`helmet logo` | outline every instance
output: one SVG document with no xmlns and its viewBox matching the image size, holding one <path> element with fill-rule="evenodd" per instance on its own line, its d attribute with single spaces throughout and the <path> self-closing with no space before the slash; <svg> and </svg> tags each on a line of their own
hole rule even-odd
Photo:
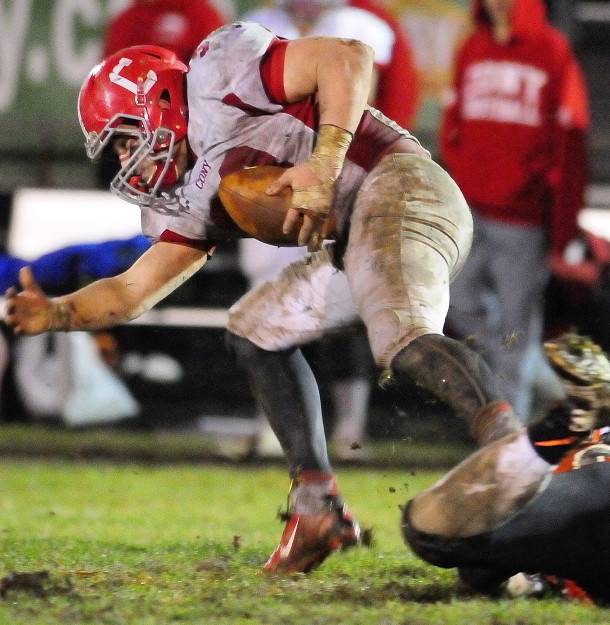
<svg viewBox="0 0 610 625">
<path fill-rule="evenodd" d="M 125 57 L 122 57 L 118 63 L 109 74 L 109 78 L 111 82 L 124 88 L 136 95 L 136 100 L 140 96 L 147 94 L 157 81 L 157 75 L 153 70 L 149 70 L 146 76 L 146 79 L 139 78 L 137 84 L 119 73 L 125 68 L 132 64 L 132 60 Z"/>
</svg>

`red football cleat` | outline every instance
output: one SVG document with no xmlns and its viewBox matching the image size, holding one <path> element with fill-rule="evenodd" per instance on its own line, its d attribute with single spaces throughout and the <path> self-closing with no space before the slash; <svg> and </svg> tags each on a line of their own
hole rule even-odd
<svg viewBox="0 0 610 625">
<path fill-rule="evenodd" d="M 334 477 L 325 476 L 323 480 L 312 479 L 308 476 L 302 476 L 291 492 L 291 503 L 287 514 L 282 517 L 287 523 L 278 546 L 264 566 L 265 572 L 300 572 L 307 573 L 315 569 L 334 551 L 344 550 L 357 544 L 360 537 L 360 527 L 338 494 Z M 312 513 L 302 511 L 302 505 L 297 504 L 307 500 L 320 510 Z M 325 489 L 326 493 L 320 493 L 320 489 Z"/>
</svg>

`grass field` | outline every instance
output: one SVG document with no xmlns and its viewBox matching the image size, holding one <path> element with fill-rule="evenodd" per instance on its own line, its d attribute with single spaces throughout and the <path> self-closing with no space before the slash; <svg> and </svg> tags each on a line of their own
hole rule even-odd
<svg viewBox="0 0 610 625">
<path fill-rule="evenodd" d="M 556 600 L 495 601 L 471 595 L 458 584 L 454 571 L 432 568 L 414 557 L 403 545 L 398 526 L 399 506 L 439 476 L 441 472 L 341 467 L 338 472 L 343 492 L 365 528 L 372 530 L 374 544 L 331 556 L 322 568 L 310 575 L 266 576 L 259 571 L 280 536 L 282 525 L 273 515 L 285 505 L 288 483 L 283 467 L 194 462 L 141 463 L 4 457 L 0 462 L 2 485 L 0 492 L 0 625 L 63 625 L 75 623 L 130 625 L 201 624 L 330 625 L 339 624 L 386 625 L 462 624 L 519 625 L 550 623 L 609 623 L 610 616 L 606 610 Z"/>
</svg>

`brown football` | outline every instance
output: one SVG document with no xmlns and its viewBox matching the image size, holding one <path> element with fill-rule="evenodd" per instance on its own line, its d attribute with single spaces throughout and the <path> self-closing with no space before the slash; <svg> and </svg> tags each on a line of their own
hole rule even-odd
<svg viewBox="0 0 610 625">
<path fill-rule="evenodd" d="M 265 191 L 286 169 L 276 166 L 256 166 L 234 172 L 222 178 L 219 188 L 219 197 L 228 214 L 243 231 L 252 237 L 269 244 L 280 246 L 298 246 L 297 238 L 302 218 L 298 222 L 292 234 L 286 236 L 282 231 L 282 224 L 291 205 L 291 191 L 288 187 L 276 196 L 267 195 Z M 325 229 L 325 237 L 330 238 L 335 226 L 334 220 L 331 216 Z"/>
</svg>

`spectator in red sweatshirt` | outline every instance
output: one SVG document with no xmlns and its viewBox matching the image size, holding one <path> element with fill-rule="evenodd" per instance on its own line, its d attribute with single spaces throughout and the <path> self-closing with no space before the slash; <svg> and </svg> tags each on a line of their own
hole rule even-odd
<svg viewBox="0 0 610 625">
<path fill-rule="evenodd" d="M 132 0 L 126 9 L 116 15 L 109 23 L 105 34 L 103 58 L 119 50 L 133 45 L 154 44 L 172 50 L 187 65 L 192 53 L 202 40 L 213 31 L 227 23 L 228 19 L 210 0 Z"/>
<path fill-rule="evenodd" d="M 469 258 L 452 286 L 448 330 L 464 338 L 471 337 L 496 374 L 503 396 L 512 403 L 525 421 L 528 417 L 532 400 L 533 362 L 545 366 L 539 357 L 542 341 L 542 298 L 550 274 L 549 261 L 553 255 L 562 255 L 566 246 L 577 234 L 576 215 L 582 206 L 587 177 L 588 98 L 582 73 L 567 38 L 548 23 L 543 0 L 473 0 L 472 13 L 476 27 L 457 53 L 453 88 L 447 100 L 440 131 L 441 155 L 445 165 L 462 190 L 474 214 L 474 240 Z"/>
</svg>

